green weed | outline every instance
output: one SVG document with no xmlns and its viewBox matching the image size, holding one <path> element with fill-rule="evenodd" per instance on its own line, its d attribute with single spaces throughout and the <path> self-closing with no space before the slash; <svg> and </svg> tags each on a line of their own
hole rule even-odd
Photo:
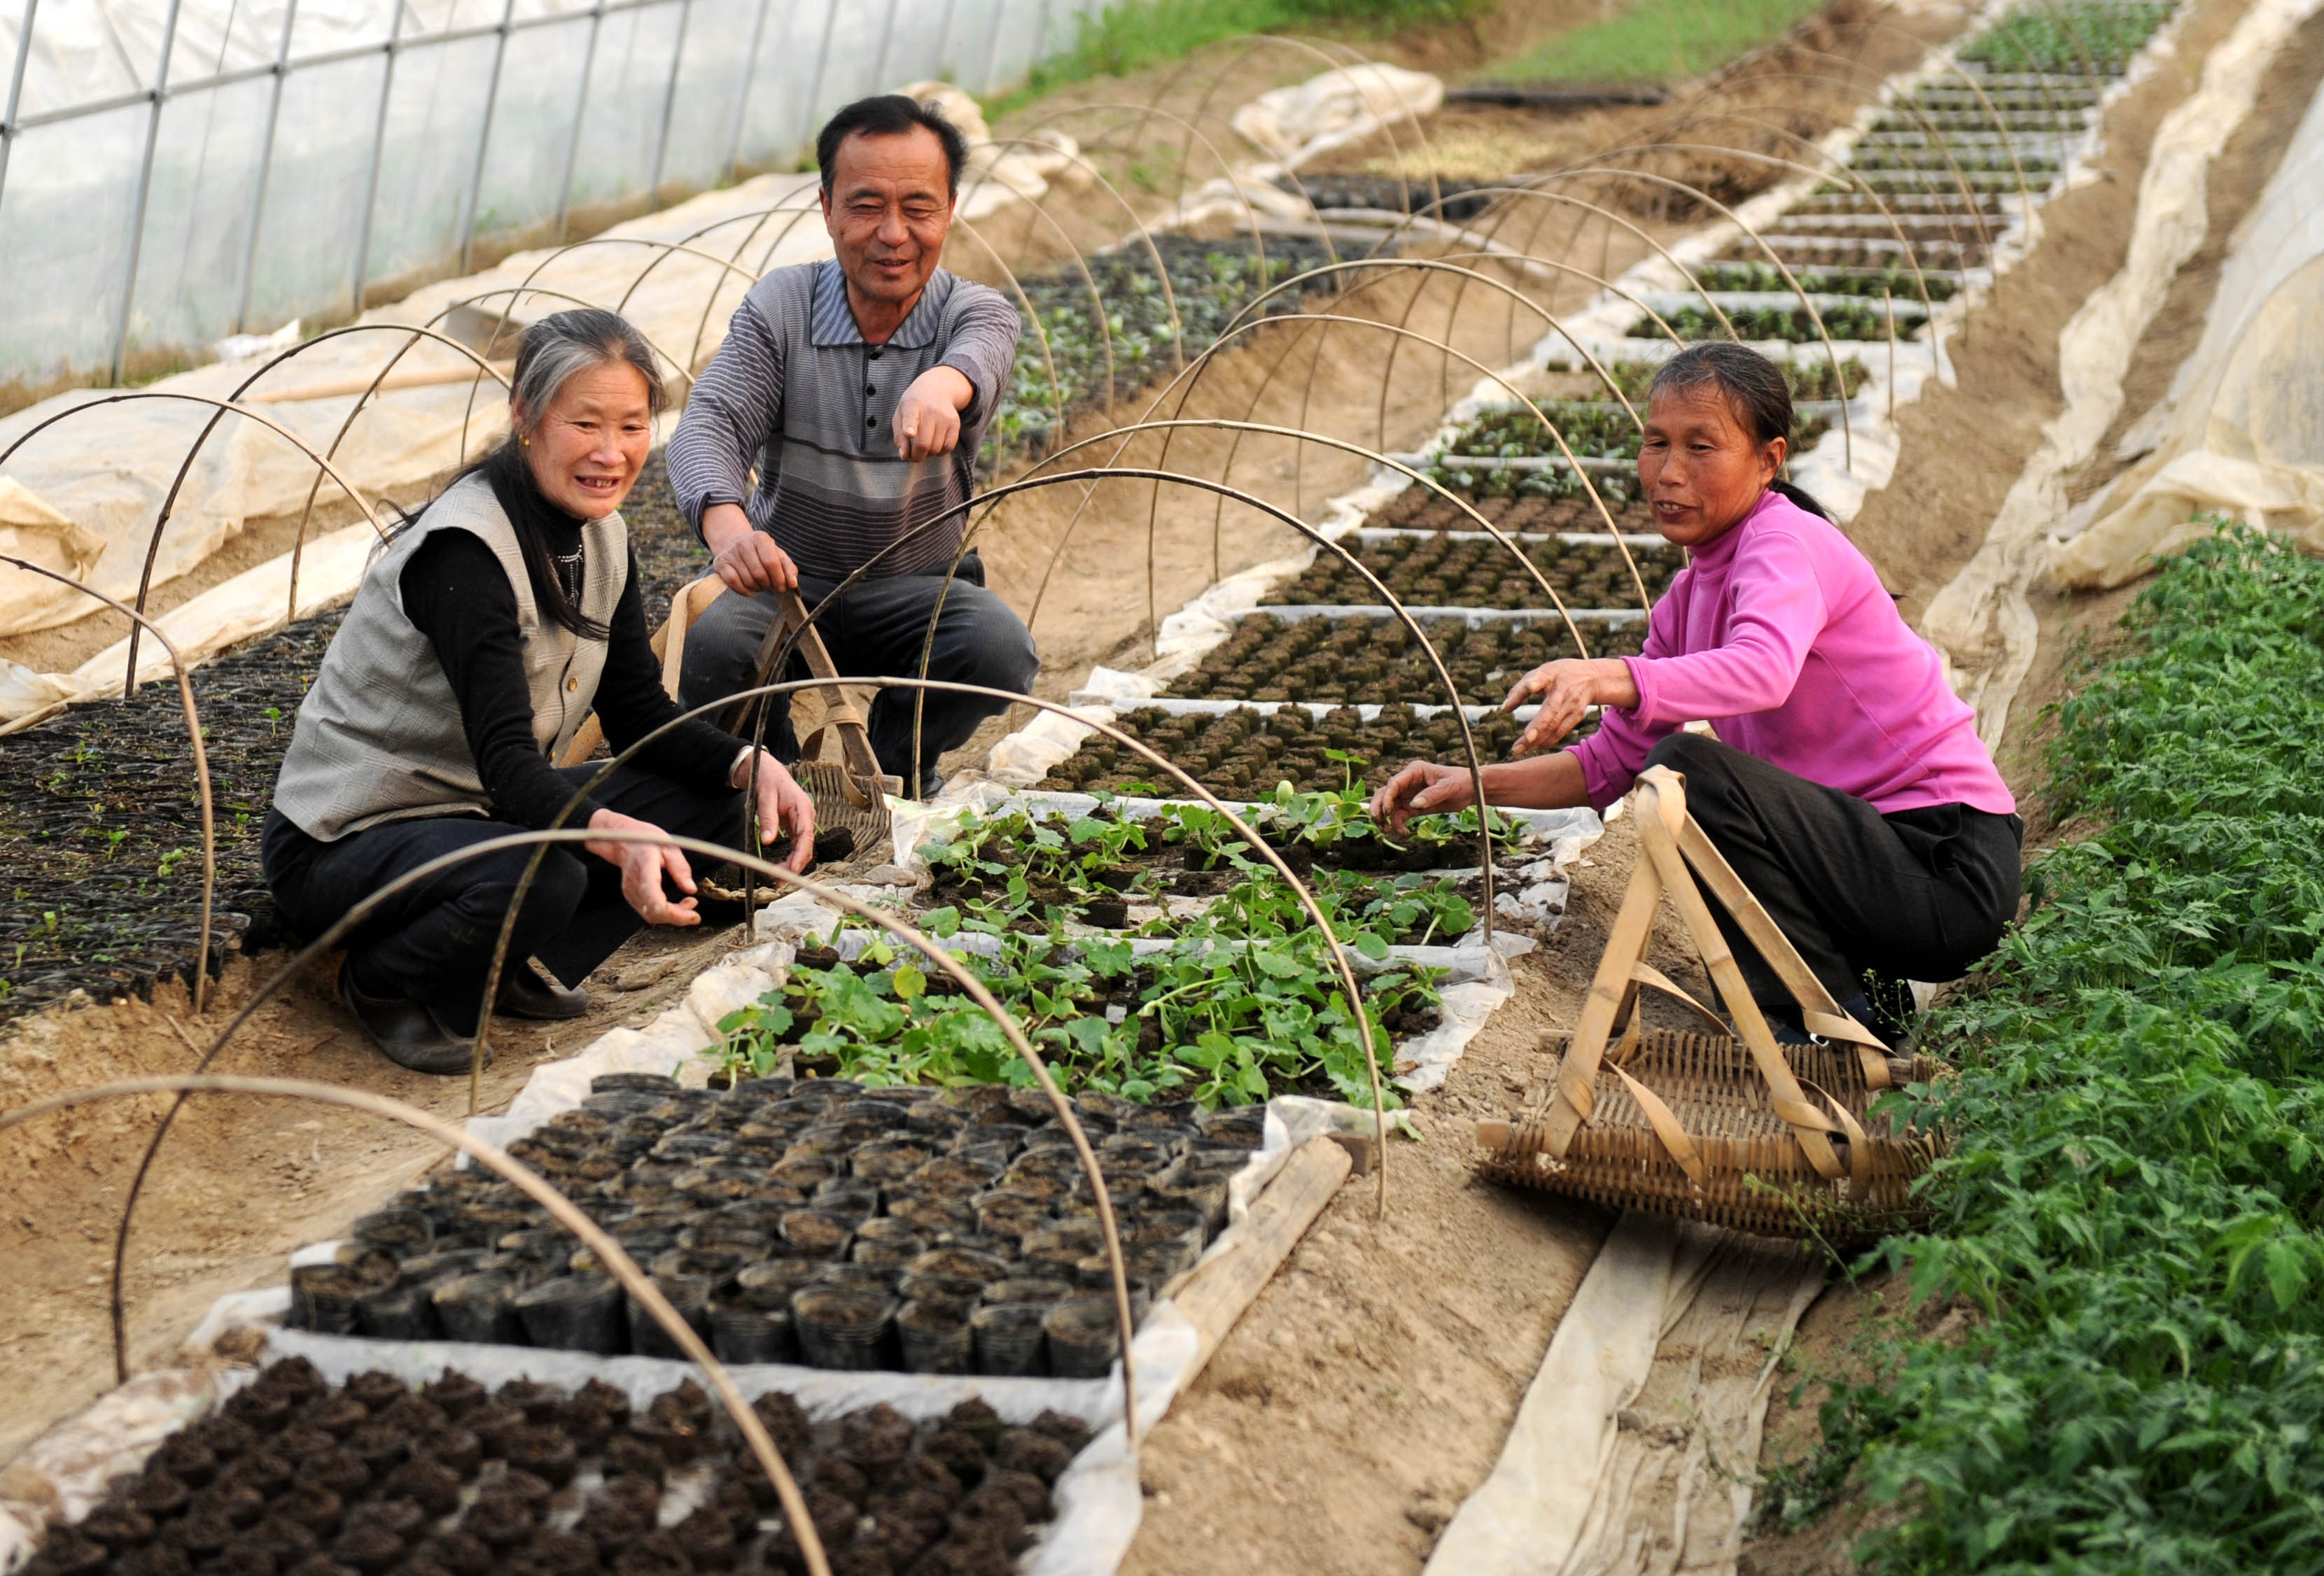
<svg viewBox="0 0 2324 1576">
<path fill-rule="evenodd" d="M 1547 40 L 1491 73 L 1508 81 L 1652 82 L 1694 78 L 1775 38 L 1820 8 L 1824 0 L 1639 0 L 1602 22 Z"/>
<path fill-rule="evenodd" d="M 1980 1315 L 1965 1341 L 1905 1341 L 1884 1379 L 1840 1390 L 1825 1411 L 1828 1445 L 1861 1446 L 1860 1477 L 1872 1498 L 1904 1511 L 1860 1551 L 1875 1570 L 2217 1572 L 2315 1570 L 2324 1557 L 2324 566 L 2237 528 L 2168 562 L 2127 619 L 2139 649 L 2099 670 L 2061 707 L 2051 788 L 2059 816 L 2102 829 L 2049 852 L 2027 873 L 2035 906 L 1959 1003 L 1939 1015 L 1930 1047 L 1960 1068 L 1937 1094 L 1955 1147 L 1927 1184 L 1937 1218 L 1927 1234 L 1890 1241 L 1871 1261 L 1909 1276 L 1916 1296 L 1962 1299 Z"/>
<path fill-rule="evenodd" d="M 1177 60 L 1210 43 L 1243 35 L 1287 29 L 1324 29 L 1332 32 L 1379 35 L 1407 27 L 1461 21 L 1488 9 L 1489 0 L 1130 0 L 1083 18 L 1070 47 L 1038 64 L 1021 86 L 985 105 L 988 121 L 999 117 L 1062 87 L 1102 76 L 1120 77 L 1148 66 Z"/>
</svg>

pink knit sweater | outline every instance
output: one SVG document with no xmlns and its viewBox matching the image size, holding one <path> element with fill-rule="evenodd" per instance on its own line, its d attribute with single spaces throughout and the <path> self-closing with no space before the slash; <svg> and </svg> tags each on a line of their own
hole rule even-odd
<svg viewBox="0 0 2324 1576">
<path fill-rule="evenodd" d="M 1697 550 L 1652 613 L 1643 656 L 1626 659 L 1641 698 L 1636 709 L 1605 708 L 1599 733 L 1576 746 L 1591 804 L 1602 810 L 1627 791 L 1655 742 L 1688 721 L 1708 720 L 1721 741 L 1802 778 L 1867 800 L 1883 813 L 1956 802 L 1997 815 L 2014 812 L 2015 801 L 1976 731 L 1974 712 L 1946 686 L 1938 654 L 1904 623 L 1868 562 L 1835 526 L 1769 491 L 1742 521 Z"/>
</svg>

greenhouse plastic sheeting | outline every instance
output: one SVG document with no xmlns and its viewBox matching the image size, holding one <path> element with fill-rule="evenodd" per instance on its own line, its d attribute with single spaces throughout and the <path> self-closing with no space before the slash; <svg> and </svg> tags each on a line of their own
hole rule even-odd
<svg viewBox="0 0 2324 1576">
<path fill-rule="evenodd" d="M 2324 361 L 2324 94 L 2318 95 L 2255 211 L 2246 220 L 2220 274 L 2200 345 L 2179 370 L 2167 394 L 2133 427 L 2123 451 L 2145 456 L 2068 519 L 2064 539 L 2050 547 L 2047 567 L 2057 582 L 2069 586 L 2116 586 L 2147 571 L 2155 556 L 2209 529 L 2189 521 L 2198 511 L 2216 511 L 2301 535 L 2309 547 L 2324 551 L 2324 386 L 2315 371 Z"/>
<path fill-rule="evenodd" d="M 154 561 L 153 582 L 165 583 L 198 565 L 253 520 L 298 515 L 315 487 L 323 454 L 364 497 L 418 504 L 429 484 L 490 444 L 505 424 L 505 394 L 470 356 L 434 340 L 421 340 L 395 365 L 395 377 L 447 380 L 383 391 L 340 438 L 359 392 L 410 336 L 399 324 L 461 329 L 452 309 L 473 300 L 487 313 L 534 318 L 579 301 L 621 307 L 676 367 L 694 366 L 716 346 L 743 290 L 764 269 L 829 254 L 809 176 L 763 176 L 615 228 L 563 254 L 521 252 L 487 272 L 429 286 L 399 304 L 366 314 L 360 329 L 319 341 L 260 381 L 244 402 L 305 445 L 305 450 L 259 420 L 230 415 L 200 449 L 187 474 Z M 255 359 L 206 366 L 134 392 L 75 391 L 0 421 L 0 449 L 67 411 L 90 407 L 37 433 L 7 460 L 8 473 L 37 501 L 105 544 L 90 580 L 97 589 L 126 601 L 134 596 L 155 519 L 184 458 L 210 415 L 263 364 Z M 67 622 L 88 612 L 88 601 L 70 588 L 0 569 L 0 634 Z M 513 347 L 470 328 L 477 346 L 504 363 Z M 318 502 L 346 512 L 344 493 L 325 478 Z"/>
<path fill-rule="evenodd" d="M 520 252 L 486 272 L 438 282 L 364 317 L 359 330 L 320 339 L 260 381 L 242 401 L 283 431 L 231 414 L 199 450 L 185 478 L 152 565 L 154 585 L 191 570 L 254 520 L 298 515 L 317 486 L 323 455 L 365 499 L 418 504 L 434 482 L 496 438 L 504 424 L 505 394 L 473 355 L 433 338 L 413 342 L 358 419 L 339 437 L 360 392 L 413 336 L 398 327 L 423 326 L 458 340 L 505 367 L 514 347 L 497 320 L 525 321 L 579 302 L 620 308 L 661 352 L 668 370 L 698 367 L 709 358 L 743 293 L 767 270 L 830 255 L 812 175 L 767 175 L 623 225 L 567 249 Z M 35 434 L 6 462 L 11 480 L 0 483 L 0 549 L 86 579 L 106 594 L 133 601 L 159 510 L 203 425 L 264 362 L 255 357 L 199 368 L 134 392 L 75 391 L 0 421 L 0 450 L 63 413 L 88 409 Z M 1033 151 L 979 143 L 961 207 L 967 221 L 1074 178 L 1077 152 L 1066 137 Z M 0 567 L 0 635 L 71 622 L 92 609 L 85 594 L 31 572 Z M 0 688 L 0 723 L 89 690 L 71 676 L 17 674 Z M 301 567 L 300 605 L 351 594 L 362 566 L 330 579 L 327 563 Z M 326 476 L 317 500 L 345 513 L 345 493 Z M 180 637 L 197 650 L 215 650 L 223 641 L 186 626 Z M 688 380 L 672 376 L 672 399 L 682 404 Z"/>
<path fill-rule="evenodd" d="M 596 206 L 702 189 L 746 170 L 788 167 L 833 108 L 897 81 L 942 78 L 978 94 L 1015 82 L 1111 0 L 43 0 L 0 8 L 0 273 L 11 282 L 11 309 L 0 326 L 0 378 L 115 370 L 142 350 L 205 345 L 230 333 L 350 311 L 380 281 L 464 271 L 472 242 L 564 232 L 570 215 Z"/>
<path fill-rule="evenodd" d="M 2319 8 L 2319 0 L 2257 0 L 2205 59 L 2197 88 L 2164 117 L 2149 149 L 2124 264 L 2076 312 L 2060 333 L 2058 355 L 2064 408 L 2044 426 L 2043 445 L 2025 463 L 1972 559 L 1933 597 L 1920 622 L 1921 632 L 1943 654 L 1953 687 L 1978 712 L 1979 733 L 1990 750 L 2000 747 L 2019 687 L 2035 657 L 2040 631 L 2025 591 L 2043 566 L 2051 529 L 2069 516 L 2068 478 L 2090 458 L 2122 406 L 2123 382 L 2137 343 L 2163 304 L 2175 273 L 2200 245 L 2208 227 L 2208 168 L 2255 104 L 2259 85 L 2271 61 Z M 2174 42 L 2166 28 L 2139 55 L 2142 62 Z"/>
</svg>

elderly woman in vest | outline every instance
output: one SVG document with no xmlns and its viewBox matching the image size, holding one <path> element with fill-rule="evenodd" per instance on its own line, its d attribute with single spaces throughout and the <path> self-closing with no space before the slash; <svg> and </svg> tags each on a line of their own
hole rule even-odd
<svg viewBox="0 0 2324 1576">
<path fill-rule="evenodd" d="M 524 331 L 514 368 L 511 438 L 407 522 L 373 563 L 300 709 L 263 834 L 263 874 L 288 920 L 317 935 L 401 876 L 447 853 L 523 829 L 547 828 L 597 768 L 553 766 L 594 708 L 616 751 L 679 714 L 660 686 L 621 508 L 646 458 L 664 391 L 646 341 L 618 315 L 588 309 L 556 313 Z M 386 1055 L 407 1069 L 443 1074 L 466 1069 L 490 956 L 530 851 L 519 847 L 453 864 L 393 895 L 350 934 L 338 982 L 342 1000 Z M 641 925 L 697 925 L 693 874 L 677 848 L 605 839 L 550 848 L 519 914 L 494 1010 L 535 1020 L 580 1017 L 589 1007 L 577 984 Z M 752 752 L 744 742 L 696 718 L 664 733 L 584 800 L 563 825 L 739 843 Z M 761 824 L 791 834 L 790 869 L 812 857 L 812 802 L 772 756 L 761 752 L 756 779 Z"/>
</svg>

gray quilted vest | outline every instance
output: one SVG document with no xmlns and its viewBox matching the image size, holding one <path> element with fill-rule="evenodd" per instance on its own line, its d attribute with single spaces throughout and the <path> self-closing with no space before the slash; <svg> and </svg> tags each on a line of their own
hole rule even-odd
<svg viewBox="0 0 2324 1576">
<path fill-rule="evenodd" d="M 491 814 L 452 689 L 429 641 L 401 610 L 400 586 L 403 566 L 429 536 L 445 528 L 468 530 L 493 549 L 514 590 L 536 742 L 552 760 L 563 752 L 592 709 L 607 649 L 603 641 L 586 641 L 540 616 L 514 531 L 484 477 L 474 474 L 453 485 L 374 559 L 300 707 L 275 791 L 274 806 L 309 835 L 326 843 L 385 823 L 410 818 Z M 608 623 L 626 580 L 626 527 L 617 512 L 583 527 L 585 614 Z"/>
</svg>

